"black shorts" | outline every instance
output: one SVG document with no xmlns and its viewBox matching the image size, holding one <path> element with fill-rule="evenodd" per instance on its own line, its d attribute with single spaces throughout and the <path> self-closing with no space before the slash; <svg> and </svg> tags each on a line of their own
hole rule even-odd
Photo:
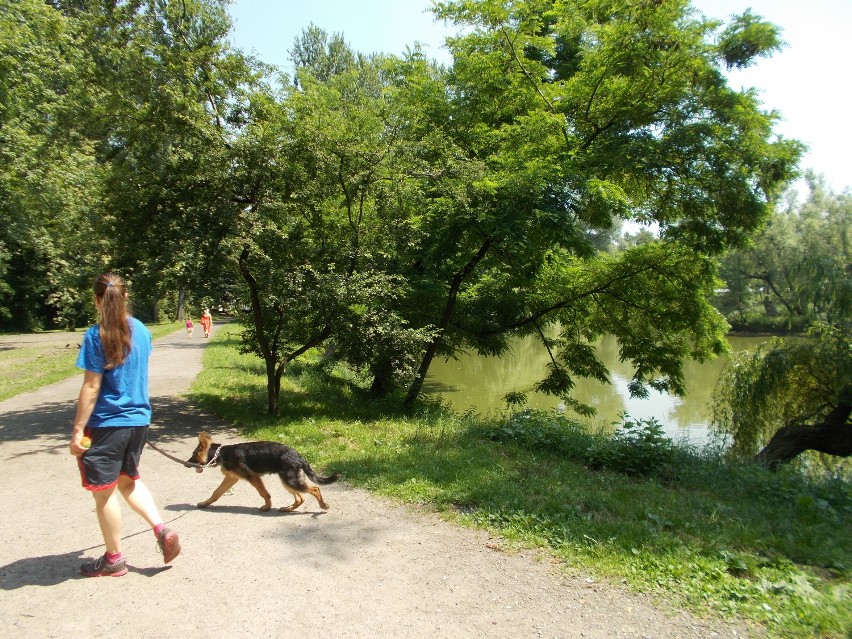
<svg viewBox="0 0 852 639">
<path fill-rule="evenodd" d="M 109 427 L 87 428 L 85 434 L 92 439 L 91 447 L 78 458 L 83 487 L 91 491 L 105 490 L 115 486 L 120 475 L 125 475 L 135 480 L 140 477 L 138 468 L 141 454 L 147 440 L 148 426 L 138 427 Z"/>
</svg>

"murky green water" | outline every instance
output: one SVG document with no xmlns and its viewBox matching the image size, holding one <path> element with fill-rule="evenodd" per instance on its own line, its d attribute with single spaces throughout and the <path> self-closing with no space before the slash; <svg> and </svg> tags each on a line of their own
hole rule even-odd
<svg viewBox="0 0 852 639">
<path fill-rule="evenodd" d="M 588 380 L 578 380 L 574 393 L 577 399 L 596 408 L 598 413 L 593 422 L 607 424 L 617 420 L 619 414 L 625 412 L 635 419 L 654 417 L 664 426 L 668 435 L 677 440 L 685 438 L 694 443 L 704 443 L 707 439 L 710 416 L 709 402 L 720 372 L 727 358 L 721 358 L 701 364 L 689 361 L 685 367 L 687 396 L 680 398 L 653 391 L 648 399 L 643 400 L 630 398 L 627 386 L 633 371 L 629 364 L 619 362 L 616 341 L 610 337 L 601 342 L 601 358 L 610 371 L 611 386 Z M 457 411 L 462 412 L 471 409 L 484 414 L 506 409 L 504 395 L 514 391 L 527 391 L 544 376 L 549 358 L 535 338 L 514 340 L 511 354 L 500 358 L 481 357 L 473 354 L 463 355 L 457 360 L 433 362 L 424 388 L 427 392 L 439 395 Z M 561 408 L 561 400 L 546 395 L 528 392 L 528 407 L 540 409 Z M 752 348 L 765 341 L 765 337 L 731 337 L 729 341 L 734 351 Z"/>
</svg>

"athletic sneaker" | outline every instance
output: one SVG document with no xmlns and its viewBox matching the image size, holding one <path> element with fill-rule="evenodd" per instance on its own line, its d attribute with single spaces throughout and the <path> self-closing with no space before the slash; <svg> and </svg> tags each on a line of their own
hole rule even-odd
<svg viewBox="0 0 852 639">
<path fill-rule="evenodd" d="M 165 527 L 161 531 L 157 541 L 159 549 L 163 553 L 164 563 L 168 564 L 179 555 L 181 548 L 179 541 L 178 534 Z"/>
<path fill-rule="evenodd" d="M 122 557 L 114 563 L 109 563 L 104 555 L 93 561 L 87 562 L 82 565 L 80 570 L 83 575 L 89 577 L 93 577 L 108 576 L 117 577 L 125 575 L 128 571 L 124 557 Z"/>
</svg>

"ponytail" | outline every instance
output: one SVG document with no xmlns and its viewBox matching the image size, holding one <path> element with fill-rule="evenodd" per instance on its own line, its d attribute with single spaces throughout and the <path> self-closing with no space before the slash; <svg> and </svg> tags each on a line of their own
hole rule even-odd
<svg viewBox="0 0 852 639">
<path fill-rule="evenodd" d="M 98 301 L 99 319 L 99 332 L 104 353 L 104 357 L 107 369 L 111 369 L 123 364 L 129 354 L 131 346 L 131 335 L 130 326 L 127 318 L 128 310 L 126 302 L 126 286 L 124 280 L 118 275 L 108 273 L 97 276 L 93 287 L 95 296 Z"/>
</svg>

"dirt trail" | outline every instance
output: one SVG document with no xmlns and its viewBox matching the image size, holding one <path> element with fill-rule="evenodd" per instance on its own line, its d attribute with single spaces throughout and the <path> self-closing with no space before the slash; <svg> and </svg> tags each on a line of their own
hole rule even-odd
<svg viewBox="0 0 852 639">
<path fill-rule="evenodd" d="M 140 639 L 167 637 L 445 638 L 613 638 L 696 639 L 758 636 L 741 625 L 709 622 L 653 605 L 647 598 L 630 594 L 584 576 L 569 576 L 531 554 L 506 554 L 484 533 L 455 527 L 434 516 L 417 513 L 341 483 L 322 488 L 331 509 L 324 514 L 311 497 L 296 513 L 278 513 L 290 496 L 268 479 L 274 509 L 261 514 L 258 494 L 244 481 L 208 510 L 193 505 L 210 494 L 221 478 L 217 470 L 197 474 L 148 449 L 143 458 L 142 473 L 169 525 L 180 533 L 184 550 L 171 566 L 163 567 L 152 534 L 141 519 L 124 505 L 124 548 L 131 571 L 124 577 L 91 579 L 78 576 L 80 561 L 104 552 L 90 495 L 80 488 L 77 466 L 66 450 L 80 381 L 77 377 L 0 403 L 0 513 L 0 626 L 3 637 L 18 638 L 125 636 Z M 179 331 L 156 342 L 151 362 L 151 394 L 155 412 L 152 438 L 176 456 L 188 456 L 201 429 L 214 431 L 221 442 L 239 441 L 235 432 L 191 405 L 183 396 L 200 367 L 205 340 Z"/>
</svg>

